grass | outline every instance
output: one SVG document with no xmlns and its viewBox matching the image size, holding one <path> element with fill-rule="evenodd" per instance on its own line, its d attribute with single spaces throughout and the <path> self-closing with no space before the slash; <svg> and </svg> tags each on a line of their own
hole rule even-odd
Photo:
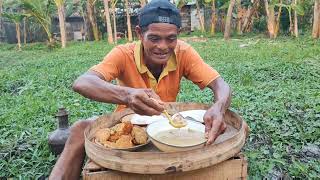
<svg viewBox="0 0 320 180">
<path fill-rule="evenodd" d="M 253 38 L 249 37 L 234 39 L 226 42 L 220 38 L 210 39 L 206 42 L 190 42 L 208 64 L 217 69 L 233 89 L 232 109 L 240 114 L 248 123 L 251 128 L 251 133 L 243 151 L 249 159 L 249 174 L 251 179 L 271 178 L 279 174 L 284 177 L 299 178 L 316 178 L 320 176 L 320 163 L 319 156 L 313 156 L 305 152 L 305 148 L 315 144 L 319 151 L 320 140 L 320 42 L 305 37 L 298 39 L 293 39 L 286 37 L 281 37 L 276 40 L 270 40 L 258 37 Z M 112 112 L 114 105 L 99 103 L 86 99 L 71 90 L 71 84 L 77 77 L 102 59 L 112 47 L 105 42 L 70 43 L 66 49 L 55 49 L 50 51 L 43 44 L 36 44 L 28 45 L 20 52 L 15 51 L 13 45 L 0 45 L 0 173 L 0 177 L 30 178 L 35 179 L 48 176 L 57 158 L 49 152 L 47 142 L 48 134 L 56 128 L 56 120 L 54 116 L 60 106 L 64 106 L 69 110 L 71 122 L 97 115 Z M 183 79 L 181 91 L 176 101 L 210 103 L 212 100 L 210 90 L 199 91 L 198 87 Z"/>
</svg>

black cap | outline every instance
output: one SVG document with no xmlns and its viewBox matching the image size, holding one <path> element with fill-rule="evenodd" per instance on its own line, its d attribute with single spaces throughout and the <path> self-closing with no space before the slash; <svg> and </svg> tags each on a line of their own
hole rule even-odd
<svg viewBox="0 0 320 180">
<path fill-rule="evenodd" d="M 176 25 L 179 29 L 181 26 L 181 17 L 179 11 L 176 7 L 176 6 L 171 3 L 167 0 L 152 0 L 151 2 L 146 5 L 140 10 L 139 17 L 139 26 L 142 27 L 148 26 L 149 24 L 156 23 L 167 23 Z"/>
</svg>

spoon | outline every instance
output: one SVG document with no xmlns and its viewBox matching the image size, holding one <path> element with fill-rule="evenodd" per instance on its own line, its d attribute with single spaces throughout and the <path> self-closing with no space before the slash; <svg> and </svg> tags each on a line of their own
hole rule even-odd
<svg viewBox="0 0 320 180">
<path fill-rule="evenodd" d="M 186 126 L 187 124 L 187 123 L 184 118 L 180 115 L 179 114 L 173 118 L 170 116 L 166 110 L 164 110 L 163 113 L 167 118 L 169 121 L 170 125 L 176 128 L 181 128 Z"/>
</svg>

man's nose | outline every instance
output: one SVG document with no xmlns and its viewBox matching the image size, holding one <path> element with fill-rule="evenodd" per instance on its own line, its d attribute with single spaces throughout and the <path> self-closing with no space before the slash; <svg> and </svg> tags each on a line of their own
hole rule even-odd
<svg viewBox="0 0 320 180">
<path fill-rule="evenodd" d="M 168 42 L 167 44 L 166 40 L 160 40 L 160 42 L 158 44 L 158 48 L 162 50 L 164 50 L 168 49 Z"/>
</svg>

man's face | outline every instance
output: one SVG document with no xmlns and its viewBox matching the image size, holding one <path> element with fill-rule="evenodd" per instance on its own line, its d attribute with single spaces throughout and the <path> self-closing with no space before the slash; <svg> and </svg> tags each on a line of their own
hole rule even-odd
<svg viewBox="0 0 320 180">
<path fill-rule="evenodd" d="M 147 64 L 154 65 L 162 65 L 166 64 L 169 59 L 169 58 L 174 52 L 177 42 L 177 38 L 179 30 L 176 25 L 165 23 L 153 23 L 148 26 L 148 30 L 142 33 L 142 31 L 138 32 L 139 38 L 141 41 L 143 45 L 144 49 L 144 59 L 148 62 L 144 62 Z"/>
</svg>

